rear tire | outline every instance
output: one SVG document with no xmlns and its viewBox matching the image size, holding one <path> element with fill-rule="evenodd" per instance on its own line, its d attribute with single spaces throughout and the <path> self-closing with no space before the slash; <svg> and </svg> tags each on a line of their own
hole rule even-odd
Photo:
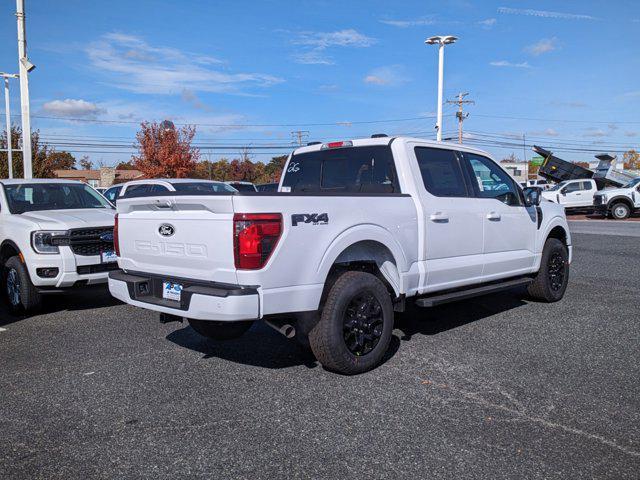
<svg viewBox="0 0 640 480">
<path fill-rule="evenodd" d="M 317 359 L 325 368 L 347 375 L 359 374 L 372 369 L 379 365 L 388 349 L 392 334 L 394 319 L 393 307 L 390 295 L 385 285 L 375 276 L 369 273 L 353 271 L 348 271 L 339 276 L 330 289 L 320 316 L 318 324 L 314 326 L 309 335 L 310 346 Z"/>
<path fill-rule="evenodd" d="M 4 265 L 2 273 L 2 288 L 3 294 L 11 310 L 14 314 L 18 314 L 26 312 L 32 312 L 37 310 L 41 307 L 42 297 L 32 283 L 27 269 L 18 256 L 13 256 L 8 259 Z"/>
<path fill-rule="evenodd" d="M 611 206 L 610 212 L 613 219 L 619 220 L 623 220 L 629 217 L 631 213 L 631 209 L 627 204 L 622 202 L 618 202 Z"/>
<path fill-rule="evenodd" d="M 546 242 L 543 250 L 540 268 L 533 282 L 529 285 L 528 290 L 529 295 L 534 299 L 549 303 L 556 302 L 562 299 L 568 285 L 569 273 L 568 252 L 566 246 L 559 240 L 555 238 L 549 238 Z"/>
<path fill-rule="evenodd" d="M 208 338 L 216 340 L 228 340 L 238 338 L 240 337 L 250 329 L 254 322 L 255 321 L 238 321 L 228 322 L 188 319 L 190 326 L 199 334 Z"/>
</svg>

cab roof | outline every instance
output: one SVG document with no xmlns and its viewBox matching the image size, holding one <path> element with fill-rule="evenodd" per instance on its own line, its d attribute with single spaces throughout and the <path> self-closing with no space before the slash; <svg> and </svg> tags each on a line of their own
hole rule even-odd
<svg viewBox="0 0 640 480">
<path fill-rule="evenodd" d="M 86 184 L 83 182 L 75 180 L 59 179 L 21 179 L 0 179 L 0 184 L 8 185 L 31 184 Z"/>
</svg>

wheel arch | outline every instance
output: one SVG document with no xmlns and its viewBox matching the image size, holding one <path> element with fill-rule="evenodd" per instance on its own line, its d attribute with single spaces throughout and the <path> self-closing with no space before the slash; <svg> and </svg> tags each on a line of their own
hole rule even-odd
<svg viewBox="0 0 640 480">
<path fill-rule="evenodd" d="M 621 195 L 622 196 L 618 196 L 614 197 L 608 201 L 607 206 L 609 210 L 617 203 L 625 203 L 633 212 L 634 206 L 632 200 L 628 197 Z"/>
<path fill-rule="evenodd" d="M 21 252 L 18 246 L 11 240 L 4 240 L 0 246 L 0 264 L 4 264 L 10 257 L 21 254 Z"/>
<path fill-rule="evenodd" d="M 365 270 L 380 276 L 392 293 L 397 297 L 405 292 L 400 273 L 407 270 L 407 262 L 402 248 L 388 231 L 376 225 L 360 225 L 351 228 L 338 236 L 328 247 L 318 267 L 317 274 L 325 284 L 336 271 L 343 270 Z"/>
</svg>

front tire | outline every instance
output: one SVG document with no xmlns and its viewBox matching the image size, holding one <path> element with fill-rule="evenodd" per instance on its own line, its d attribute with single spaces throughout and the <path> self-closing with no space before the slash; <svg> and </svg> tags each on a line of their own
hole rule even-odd
<svg viewBox="0 0 640 480">
<path fill-rule="evenodd" d="M 2 276 L 2 289 L 5 297 L 12 312 L 16 314 L 35 311 L 40 308 L 42 301 L 42 297 L 38 292 L 36 288 L 31 281 L 27 268 L 17 255 L 8 259 L 4 265 Z"/>
<path fill-rule="evenodd" d="M 216 340 L 228 340 L 238 338 L 240 337 L 250 329 L 253 324 L 253 321 L 235 321 L 231 322 L 223 321 L 215 321 L 188 319 L 190 326 L 199 334 L 208 338 Z"/>
<path fill-rule="evenodd" d="M 630 216 L 631 212 L 630 208 L 627 204 L 622 202 L 619 202 L 611 206 L 611 218 L 618 220 L 622 220 L 626 219 Z"/>
<path fill-rule="evenodd" d="M 322 310 L 319 322 L 311 331 L 309 335 L 310 346 L 317 359 L 325 368 L 347 375 L 359 374 L 372 369 L 379 365 L 388 349 L 392 334 L 394 318 L 393 307 L 390 295 L 385 285 L 375 276 L 369 273 L 353 271 L 349 271 L 342 274 L 331 287 Z"/>
<path fill-rule="evenodd" d="M 533 282 L 529 285 L 528 290 L 529 295 L 534 299 L 541 301 L 550 303 L 559 301 L 563 298 L 568 284 L 569 274 L 568 252 L 566 246 L 559 240 L 555 238 L 549 238 L 546 242 L 543 250 L 540 268 Z"/>
</svg>

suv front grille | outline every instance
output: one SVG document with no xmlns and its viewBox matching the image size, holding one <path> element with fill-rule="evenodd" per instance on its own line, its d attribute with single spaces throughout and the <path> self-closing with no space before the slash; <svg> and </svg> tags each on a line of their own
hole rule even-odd
<svg viewBox="0 0 640 480">
<path fill-rule="evenodd" d="M 84 256 L 93 256 L 100 255 L 102 252 L 114 249 L 113 240 L 113 227 L 95 227 L 91 228 L 74 229 L 70 231 L 70 247 L 74 254 Z"/>
</svg>

